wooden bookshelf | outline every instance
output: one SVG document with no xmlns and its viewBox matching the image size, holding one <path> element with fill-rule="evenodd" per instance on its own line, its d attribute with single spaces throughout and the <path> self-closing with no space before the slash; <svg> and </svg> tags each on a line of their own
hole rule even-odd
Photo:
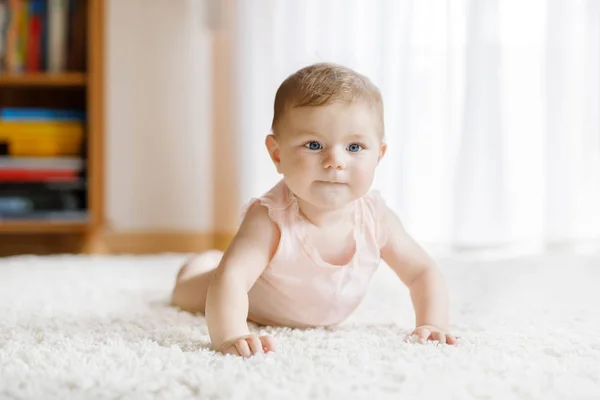
<svg viewBox="0 0 600 400">
<path fill-rule="evenodd" d="M 39 221 L 6 221 L 0 222 L 0 233 L 6 233 L 10 234 L 21 233 L 86 233 L 88 228 L 86 223 L 80 222 L 54 220 L 45 222 Z"/>
<path fill-rule="evenodd" d="M 85 136 L 86 152 L 87 208 L 87 219 L 82 221 L 60 220 L 0 220 L 0 244 L 4 235 L 8 238 L 18 234 L 23 240 L 39 240 L 40 235 L 73 234 L 79 235 L 81 246 L 77 251 L 89 253 L 105 252 L 102 231 L 104 224 L 104 184 L 103 180 L 104 128 L 104 24 L 105 0 L 79 0 L 86 3 L 85 20 L 85 69 L 78 71 L 67 71 L 60 73 L 14 73 L 0 72 L 0 107 L 31 107 L 76 108 L 85 110 L 86 114 Z"/>
<path fill-rule="evenodd" d="M 53 87 L 67 87 L 71 86 L 78 87 L 85 87 L 87 81 L 86 78 L 86 74 L 82 72 L 68 72 L 64 73 L 30 73 L 14 74 L 0 73 L 0 87 L 25 87 L 30 86 Z"/>
</svg>

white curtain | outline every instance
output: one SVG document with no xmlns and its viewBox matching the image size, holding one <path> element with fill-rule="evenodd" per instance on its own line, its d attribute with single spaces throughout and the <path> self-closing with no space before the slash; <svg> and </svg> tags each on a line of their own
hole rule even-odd
<svg viewBox="0 0 600 400">
<path fill-rule="evenodd" d="M 375 183 L 409 230 L 421 243 L 460 249 L 501 248 L 594 242 L 600 237 L 600 62 L 600 1 L 589 0 L 236 0 L 233 39 L 235 147 L 233 151 L 238 160 L 237 180 L 238 204 L 269 189 L 279 179 L 263 145 L 265 135 L 269 133 L 274 95 L 279 83 L 296 69 L 319 60 L 342 63 L 367 75 L 381 88 L 385 103 L 388 152 L 379 169 Z"/>
</svg>

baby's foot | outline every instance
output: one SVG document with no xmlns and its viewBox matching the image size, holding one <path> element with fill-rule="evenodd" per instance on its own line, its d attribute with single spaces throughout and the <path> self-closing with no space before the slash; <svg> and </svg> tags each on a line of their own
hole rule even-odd
<svg viewBox="0 0 600 400">
<path fill-rule="evenodd" d="M 189 277 L 193 277 L 216 268 L 220 261 L 222 256 L 222 252 L 217 250 L 211 250 L 192 257 L 186 261 L 177 274 L 177 281 L 188 279 Z"/>
</svg>

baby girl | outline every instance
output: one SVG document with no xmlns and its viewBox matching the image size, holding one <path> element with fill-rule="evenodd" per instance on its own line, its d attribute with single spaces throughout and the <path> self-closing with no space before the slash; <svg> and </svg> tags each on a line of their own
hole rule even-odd
<svg viewBox="0 0 600 400">
<path fill-rule="evenodd" d="M 398 218 L 376 191 L 370 190 L 376 168 L 386 151 L 382 97 L 377 87 L 366 77 L 343 66 L 321 63 L 303 68 L 290 76 L 280 85 L 275 97 L 272 131 L 265 139 L 268 152 L 282 179 L 266 193 L 247 204 L 239 230 L 226 251 L 215 260 L 207 254 L 193 259 L 181 268 L 172 295 L 172 304 L 190 312 L 205 313 L 212 347 L 223 353 L 248 357 L 261 352 L 275 351 L 275 340 L 269 335 L 260 336 L 250 333 L 247 320 L 263 325 L 303 328 L 334 325 L 342 322 L 355 310 L 365 295 L 372 275 L 383 259 L 409 289 L 416 316 L 416 329 L 412 332 L 420 341 L 435 340 L 445 344 L 457 344 L 456 338 L 448 332 L 448 293 L 443 277 L 433 261 L 409 235 Z"/>
</svg>

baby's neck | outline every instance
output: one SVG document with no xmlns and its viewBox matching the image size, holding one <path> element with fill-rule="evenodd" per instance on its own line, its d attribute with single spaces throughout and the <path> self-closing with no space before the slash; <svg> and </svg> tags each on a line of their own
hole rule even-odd
<svg viewBox="0 0 600 400">
<path fill-rule="evenodd" d="M 342 208 L 333 210 L 326 210 L 315 207 L 299 199 L 298 204 L 300 212 L 308 222 L 318 227 L 329 227 L 348 222 L 353 220 L 354 203 L 350 203 L 346 206 Z"/>
</svg>

